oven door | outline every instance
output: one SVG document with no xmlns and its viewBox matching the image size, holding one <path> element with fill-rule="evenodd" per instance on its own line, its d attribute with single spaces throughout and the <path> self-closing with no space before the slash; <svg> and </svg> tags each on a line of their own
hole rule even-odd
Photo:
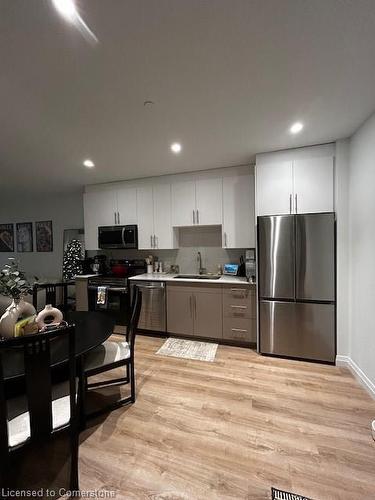
<svg viewBox="0 0 375 500">
<path fill-rule="evenodd" d="M 129 225 L 127 226 L 102 226 L 98 228 L 98 244 L 99 248 L 104 249 L 121 249 L 125 248 L 130 249 L 134 249 L 138 248 L 138 242 L 137 225 Z"/>
<path fill-rule="evenodd" d="M 98 294 L 98 286 L 94 285 L 88 285 L 88 307 L 89 311 L 100 311 L 114 319 L 117 325 L 127 325 L 129 321 L 131 312 L 130 303 L 130 298 L 127 287 L 108 287 L 106 290 L 106 304 L 97 304 Z"/>
</svg>

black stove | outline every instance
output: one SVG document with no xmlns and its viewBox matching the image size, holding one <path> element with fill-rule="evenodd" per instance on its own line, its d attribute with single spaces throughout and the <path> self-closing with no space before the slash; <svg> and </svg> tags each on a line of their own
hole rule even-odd
<svg viewBox="0 0 375 500">
<path fill-rule="evenodd" d="M 117 276 L 110 272 L 92 277 L 88 279 L 88 300 L 89 310 L 99 310 L 113 317 L 118 325 L 127 325 L 130 318 L 130 288 L 128 278 L 134 276 L 145 273 L 145 261 L 136 260 L 134 261 L 126 261 L 127 268 L 126 270 L 127 274 L 126 277 Z M 98 304 L 98 287 L 105 287 L 105 293 L 106 299 L 105 304 Z"/>
<path fill-rule="evenodd" d="M 109 289 L 116 288 L 128 288 L 128 277 L 119 277 L 113 276 L 100 275 L 93 277 L 89 278 L 88 283 L 89 288 L 94 287 L 103 286 Z"/>
</svg>

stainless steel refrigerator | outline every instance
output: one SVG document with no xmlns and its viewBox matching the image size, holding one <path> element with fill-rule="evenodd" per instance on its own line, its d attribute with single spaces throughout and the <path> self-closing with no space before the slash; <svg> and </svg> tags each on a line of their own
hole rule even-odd
<svg viewBox="0 0 375 500">
<path fill-rule="evenodd" d="M 335 246 L 335 213 L 330 213 L 272 216 L 258 216 L 258 275 L 259 325 L 259 351 L 263 354 L 275 355 L 334 363 L 336 352 L 336 327 Z"/>
</svg>

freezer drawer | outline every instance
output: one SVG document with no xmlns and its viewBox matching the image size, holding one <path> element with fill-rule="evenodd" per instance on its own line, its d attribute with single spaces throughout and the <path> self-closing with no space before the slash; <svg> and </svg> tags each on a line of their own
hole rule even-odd
<svg viewBox="0 0 375 500">
<path fill-rule="evenodd" d="M 264 354 L 270 354 L 330 362 L 335 362 L 335 306 L 330 304 L 280 302 L 276 301 L 261 301 L 259 305 L 260 337 L 260 352 Z"/>
<path fill-rule="evenodd" d="M 284 299 L 294 299 L 295 295 L 295 219 L 293 215 L 288 215 L 284 216 L 258 217 L 258 241 L 259 297 L 263 298 Z"/>
</svg>

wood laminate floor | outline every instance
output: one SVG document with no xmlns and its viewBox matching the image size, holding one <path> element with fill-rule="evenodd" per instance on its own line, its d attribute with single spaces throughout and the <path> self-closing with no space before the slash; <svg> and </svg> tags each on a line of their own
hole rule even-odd
<svg viewBox="0 0 375 500">
<path fill-rule="evenodd" d="M 91 425 L 82 435 L 80 451 L 80 486 L 82 490 L 116 490 L 116 499 L 268 499 L 272 486 L 302 494 L 317 500 L 339 499 L 344 500 L 375 499 L 375 443 L 371 437 L 370 425 L 375 416 L 375 403 L 346 369 L 323 365 L 263 357 L 248 349 L 219 346 L 215 363 L 195 361 L 158 356 L 154 353 L 165 340 L 138 336 L 136 345 L 137 401 L 131 407 L 119 409 Z"/>
</svg>

